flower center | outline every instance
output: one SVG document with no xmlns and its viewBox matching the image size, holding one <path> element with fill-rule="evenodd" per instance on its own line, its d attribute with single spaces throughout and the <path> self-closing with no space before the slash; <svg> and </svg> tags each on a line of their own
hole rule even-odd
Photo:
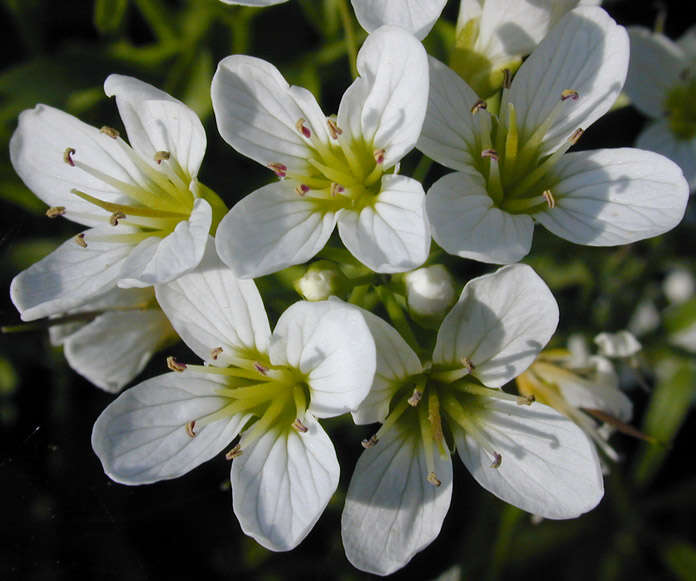
<svg viewBox="0 0 696 581">
<path fill-rule="evenodd" d="M 310 393 L 306 377 L 296 369 L 288 367 L 271 365 L 266 356 L 255 351 L 226 358 L 235 363 L 228 367 L 219 367 L 207 365 L 189 365 L 178 362 L 171 357 L 167 359 L 168 366 L 174 371 L 183 372 L 189 369 L 225 377 L 225 386 L 216 390 L 216 395 L 226 400 L 225 404 L 214 413 L 197 418 L 192 418 L 183 426 L 189 435 L 194 438 L 202 427 L 216 421 L 242 414 L 250 418 L 243 431 L 240 441 L 228 454 L 228 458 L 235 457 L 266 432 L 295 430 L 302 433 L 308 430 L 305 418 L 310 399 Z M 222 352 L 222 348 L 218 347 L 210 353 L 215 360 Z"/>
<path fill-rule="evenodd" d="M 193 208 L 194 194 L 189 188 L 192 179 L 169 152 L 164 151 L 156 152 L 152 164 L 122 140 L 117 131 L 108 127 L 103 127 L 101 132 L 116 141 L 123 152 L 136 169 L 135 175 L 130 175 L 131 180 L 127 182 L 105 173 L 81 161 L 77 150 L 71 147 L 66 148 L 63 157 L 65 163 L 96 178 L 117 190 L 128 199 L 122 203 L 116 203 L 103 200 L 86 192 L 75 189 L 71 190 L 73 194 L 101 209 L 112 213 L 108 220 L 113 227 L 123 223 L 136 229 L 129 228 L 127 233 L 116 234 L 110 237 L 135 242 L 151 236 L 164 237 L 171 233 L 179 222 L 188 218 Z M 64 214 L 65 208 L 50 208 L 46 215 L 53 217 Z"/>
<path fill-rule="evenodd" d="M 518 128 L 515 109 L 512 103 L 508 103 L 505 123 L 489 114 L 484 101 L 479 101 L 472 109 L 472 113 L 479 123 L 478 140 L 470 152 L 475 165 L 485 180 L 487 192 L 497 207 L 511 214 L 533 214 L 556 205 L 553 189 L 559 180 L 553 169 L 564 153 L 582 137 L 583 129 L 577 129 L 560 148 L 550 155 L 544 154 L 542 148 L 544 137 L 554 122 L 572 102 L 578 99 L 578 93 L 573 90 L 563 90 L 559 101 L 547 118 L 533 133 L 522 142 Z"/>
<path fill-rule="evenodd" d="M 303 171 L 291 171 L 282 163 L 273 163 L 268 165 L 280 179 L 289 179 L 297 184 L 295 189 L 298 195 L 312 200 L 316 205 L 318 210 L 324 212 L 334 212 L 340 209 L 359 210 L 372 204 L 380 190 L 382 176 L 384 172 L 384 150 L 374 148 L 362 139 L 346 137 L 331 117 L 327 121 L 329 140 L 325 140 L 303 119 L 299 119 L 296 125 L 298 133 L 304 138 L 311 152 Z"/>
<path fill-rule="evenodd" d="M 696 137 L 696 78 L 687 80 L 687 81 L 674 87 L 668 91 L 664 103 L 664 107 L 669 123 L 670 129 L 679 140 L 689 140 Z"/>
</svg>

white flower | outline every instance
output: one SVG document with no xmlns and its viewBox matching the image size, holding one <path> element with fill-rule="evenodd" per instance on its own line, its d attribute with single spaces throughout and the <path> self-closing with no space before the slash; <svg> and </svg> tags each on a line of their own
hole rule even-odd
<svg viewBox="0 0 696 581">
<path fill-rule="evenodd" d="M 486 97 L 502 86 L 505 68 L 512 73 L 519 67 L 524 57 L 531 53 L 564 14 L 580 5 L 598 5 L 600 0 L 461 0 L 457 22 L 455 46 L 452 55 L 451 66 L 481 97 Z"/>
<path fill-rule="evenodd" d="M 369 32 L 373 32 L 383 25 L 397 26 L 411 32 L 420 40 L 427 36 L 443 9 L 447 0 L 351 0 L 357 18 L 361 26 Z M 226 4 L 250 6 L 268 6 L 282 3 L 288 0 L 221 0 Z"/>
<path fill-rule="evenodd" d="M 491 263 L 515 263 L 530 251 L 534 226 L 538 221 L 554 234 L 576 243 L 597 246 L 620 245 L 660 234 L 674 227 L 683 217 L 688 196 L 688 186 L 678 166 L 660 155 L 636 149 L 607 149 L 564 154 L 588 127 L 611 107 L 620 91 L 628 64 L 628 35 L 601 8 L 578 8 L 565 15 L 518 71 L 509 89 L 503 92 L 499 118 L 490 115 L 471 88 L 450 69 L 431 58 L 431 82 L 428 112 L 418 147 L 431 158 L 457 171 L 438 180 L 427 193 L 427 212 L 436 242 L 451 254 Z"/>
<path fill-rule="evenodd" d="M 360 311 L 337 301 L 315 303 L 297 302 L 283 313 L 272 334 L 260 296 L 253 282 L 239 280 L 218 260 L 211 243 L 198 269 L 156 289 L 157 300 L 184 341 L 207 365 L 187 365 L 168 359 L 175 372 L 156 377 L 126 391 L 105 410 L 95 424 L 91 442 L 108 476 L 124 484 L 142 484 L 178 477 L 223 451 L 241 433 L 240 442 L 227 452 L 227 459 L 235 458 L 231 470 L 233 508 L 244 532 L 272 551 L 288 550 L 300 543 L 317 521 L 337 486 L 340 468 L 331 441 L 316 419 L 335 416 L 357 408 L 370 388 L 375 368 L 375 346 Z"/>
<path fill-rule="evenodd" d="M 46 212 L 50 217 L 61 216 L 90 227 L 14 278 L 10 290 L 12 299 L 25 321 L 70 310 L 114 287 L 141 287 L 171 280 L 195 267 L 202 257 L 212 222 L 212 207 L 203 197 L 216 196 L 197 181 L 196 176 L 205 151 L 206 137 L 200 121 L 190 109 L 164 92 L 133 78 L 112 74 L 105 81 L 105 93 L 114 95 L 130 141 L 130 146 L 111 128 L 96 129 L 63 112 L 44 105 L 23 112 L 10 144 L 12 165 L 28 187 L 51 208 Z"/>
<path fill-rule="evenodd" d="M 696 45 L 696 27 L 690 29 L 675 43 L 662 34 L 639 27 L 630 27 L 629 31 L 631 46 L 631 59 L 625 89 L 636 108 L 652 120 L 637 138 L 636 146 L 657 152 L 671 159 L 681 167 L 692 190 L 696 187 Z"/>
<path fill-rule="evenodd" d="M 368 37 L 358 55 L 359 76 L 343 95 L 337 117 L 325 117 L 312 94 L 302 88 L 288 85 L 277 69 L 261 59 L 237 54 L 221 61 L 212 82 L 212 99 L 219 131 L 224 139 L 239 152 L 270 168 L 282 180 L 259 189 L 237 203 L 221 222 L 216 237 L 216 247 L 221 258 L 242 278 L 256 277 L 307 261 L 323 248 L 337 223 L 341 239 L 353 255 L 375 272 L 401 272 L 418 266 L 427 258 L 430 242 L 429 226 L 425 215 L 423 186 L 417 181 L 394 173 L 399 160 L 413 148 L 420 132 L 427 103 L 428 66 L 424 48 L 413 36 L 397 28 L 383 27 Z"/>
<path fill-rule="evenodd" d="M 103 390 L 113 393 L 117 392 L 140 373 L 156 351 L 177 340 L 177 336 L 163 312 L 158 308 L 152 288 L 136 288 L 124 289 L 114 288 L 104 294 L 83 304 L 78 308 L 65 313 L 66 318 L 71 321 L 51 326 L 49 332 L 52 345 L 62 345 L 67 362 L 78 373 Z"/>
<path fill-rule="evenodd" d="M 640 344 L 629 332 L 623 331 L 618 334 L 601 333 L 595 338 L 595 342 L 604 348 L 602 355 L 590 355 L 583 337 L 573 336 L 568 341 L 568 350 L 554 349 L 543 351 L 530 367 L 516 379 L 519 392 L 551 406 L 572 420 L 590 436 L 604 453 L 615 462 L 619 455 L 606 443 L 611 431 L 597 427 L 597 420 L 610 427 L 629 422 L 632 416 L 632 402 L 619 388 L 619 379 L 612 364 L 605 356 L 610 349 L 610 356 L 624 357 L 635 354 L 640 348 Z"/>
<path fill-rule="evenodd" d="M 670 303 L 674 305 L 680 305 L 690 300 L 696 292 L 696 280 L 690 270 L 680 265 L 669 270 L 662 284 L 662 289 L 665 296 Z"/>
<path fill-rule="evenodd" d="M 452 488 L 452 465 L 448 445 L 454 441 L 459 456 L 478 483 L 499 498 L 532 513 L 555 519 L 576 517 L 597 505 L 603 493 L 603 483 L 596 452 L 584 433 L 563 416 L 547 406 L 508 394 L 498 389 L 524 370 L 534 359 L 556 328 L 559 310 L 548 288 L 529 266 L 513 265 L 469 282 L 439 330 L 431 364 L 424 364 L 394 329 L 370 312 L 364 315 L 377 344 L 377 368 L 373 389 L 353 416 L 357 423 L 383 422 L 380 430 L 362 444 L 367 448 L 360 457 L 350 484 L 342 519 L 342 534 L 346 555 L 355 567 L 384 576 L 403 566 L 438 535 L 450 503 Z"/>
</svg>

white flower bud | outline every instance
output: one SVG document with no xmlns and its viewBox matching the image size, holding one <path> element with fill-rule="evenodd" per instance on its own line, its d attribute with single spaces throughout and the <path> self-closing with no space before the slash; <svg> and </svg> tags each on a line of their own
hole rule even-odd
<svg viewBox="0 0 696 581">
<path fill-rule="evenodd" d="M 683 268 L 675 268 L 669 272 L 664 281 L 662 286 L 664 294 L 671 303 L 676 304 L 681 304 L 689 300 L 694 294 L 696 290 L 696 282 L 693 275 L 687 270 Z"/>
<path fill-rule="evenodd" d="M 406 286 L 408 306 L 413 314 L 420 317 L 442 317 L 454 302 L 456 297 L 453 278 L 444 266 L 438 264 L 417 269 L 406 274 L 404 280 Z"/>
<path fill-rule="evenodd" d="M 336 264 L 329 261 L 321 260 L 311 264 L 303 276 L 296 281 L 294 285 L 296 291 L 304 298 L 309 301 L 319 301 L 328 299 L 330 295 L 339 295 L 345 286 L 345 277 Z"/>
<path fill-rule="evenodd" d="M 594 341 L 598 346 L 600 354 L 607 357 L 629 357 L 637 353 L 641 349 L 641 345 L 635 337 L 629 332 L 624 330 L 616 333 L 601 333 L 594 338 Z"/>
</svg>

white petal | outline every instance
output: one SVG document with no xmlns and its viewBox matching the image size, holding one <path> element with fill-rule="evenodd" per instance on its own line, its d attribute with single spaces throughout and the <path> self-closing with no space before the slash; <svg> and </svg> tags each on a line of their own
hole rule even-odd
<svg viewBox="0 0 696 581">
<path fill-rule="evenodd" d="M 552 188 L 556 199 L 556 207 L 535 214 L 535 218 L 553 233 L 572 242 L 594 246 L 609 246 L 629 243 L 662 234 L 677 225 L 683 217 L 689 193 L 689 187 L 678 166 L 661 155 L 637 149 L 621 148 L 565 154 L 554 170 L 561 180 Z"/>
<path fill-rule="evenodd" d="M 557 303 L 547 286 L 531 267 L 519 264 L 504 267 L 493 273 L 479 277 L 466 284 L 457 303 L 444 320 L 438 333 L 432 361 L 436 363 L 453 364 L 460 368 L 463 357 L 469 359 L 474 366 L 472 374 L 489 387 L 500 387 L 518 375 L 530 365 L 555 331 L 559 315 Z"/>
<path fill-rule="evenodd" d="M 660 120 L 647 126 L 639 135 L 636 141 L 636 147 L 656 152 L 674 161 L 682 170 L 691 190 L 696 189 L 696 139 L 678 139 L 669 127 L 669 120 Z"/>
<path fill-rule="evenodd" d="M 630 40 L 630 63 L 625 87 L 625 91 L 637 108 L 646 115 L 652 118 L 659 118 L 663 116 L 664 103 L 667 91 L 679 82 L 679 74 L 688 67 L 688 62 L 682 49 L 665 36 L 641 27 L 629 27 L 628 31 Z"/>
<path fill-rule="evenodd" d="M 373 271 L 390 273 L 407 271 L 420 266 L 427 258 L 430 246 L 430 229 L 425 213 L 425 195 L 420 182 L 407 177 L 396 175 L 385 175 L 382 179 L 382 189 L 373 205 L 365 207 L 359 212 L 348 210 L 341 211 L 338 216 L 338 226 L 341 239 L 349 251 L 359 260 Z"/>
<path fill-rule="evenodd" d="M 696 59 L 696 26 L 692 26 L 686 30 L 679 39 L 675 43 L 679 46 L 689 60 Z"/>
<path fill-rule="evenodd" d="M 501 264 L 517 262 L 529 253 L 532 241 L 534 225 L 533 220 L 527 214 L 511 214 L 496 207 L 486 190 L 484 178 L 473 168 L 467 171 L 452 173 L 441 178 L 432 185 L 426 196 L 426 208 L 435 241 L 450 254 L 485 262 Z"/>
<path fill-rule="evenodd" d="M 305 119 L 305 126 L 312 131 L 312 137 L 325 143 L 329 141 L 326 119 L 313 96 L 305 89 L 298 87 L 290 87 L 278 70 L 271 64 L 261 59 L 242 55 L 232 55 L 221 61 L 213 78 L 211 89 L 213 107 L 219 132 L 225 141 L 238 151 L 262 164 L 281 163 L 287 166 L 290 171 L 306 175 L 309 167 L 306 160 L 312 157 L 309 141 L 297 130 L 297 122 Z"/>
<path fill-rule="evenodd" d="M 188 346 L 200 357 L 213 365 L 226 366 L 233 362 L 233 358 L 239 350 L 266 352 L 270 328 L 260 295 L 253 281 L 237 279 L 234 274 L 218 259 L 211 239 L 205 255 L 198 268 L 169 283 L 155 287 L 157 300 L 177 332 Z M 212 351 L 222 346 L 222 351 L 213 359 Z"/>
<path fill-rule="evenodd" d="M 479 101 L 479 97 L 460 76 L 440 61 L 429 57 L 430 87 L 428 107 L 422 133 L 417 144 L 418 149 L 439 163 L 453 169 L 467 171 L 473 166 L 473 160 L 469 150 L 476 146 L 481 120 L 472 114 L 472 107 Z M 490 127 L 490 122 L 485 118 L 486 128 Z M 481 111 L 477 116 L 487 115 Z"/>
<path fill-rule="evenodd" d="M 414 555 L 433 541 L 439 533 L 450 504 L 452 489 L 452 464 L 448 453 L 443 459 L 434 446 L 435 473 L 442 484 L 437 488 L 427 481 L 428 472 L 423 445 L 416 434 L 410 434 L 396 425 L 390 429 L 375 447 L 365 450 L 359 458 L 348 490 L 342 518 L 342 539 L 348 560 L 358 569 L 380 575 L 387 575 L 406 565 Z"/>
<path fill-rule="evenodd" d="M 10 141 L 10 155 L 13 167 L 30 190 L 50 206 L 62 206 L 66 208 L 65 217 L 85 225 L 106 224 L 111 213 L 101 209 L 71 193 L 72 189 L 80 190 L 105 201 L 119 203 L 128 203 L 128 199 L 115 187 L 64 161 L 64 154 L 67 148 L 75 149 L 74 159 L 116 179 L 129 184 L 137 183 L 132 176 L 141 175 L 115 140 L 72 116 L 46 105 L 37 105 L 34 109 L 23 111 L 19 117 L 19 124 Z"/>
<path fill-rule="evenodd" d="M 385 419 L 389 411 L 389 405 L 392 397 L 399 388 L 400 380 L 422 373 L 423 369 L 418 356 L 395 329 L 381 318 L 366 310 L 360 309 L 374 340 L 376 348 L 376 368 L 374 381 L 369 393 L 358 409 L 351 414 L 356 424 L 365 424 L 381 422 Z"/>
<path fill-rule="evenodd" d="M 201 260 L 204 253 L 212 221 L 212 210 L 210 205 L 206 200 L 198 198 L 195 202 L 189 218 L 178 223 L 172 233 L 162 239 L 156 239 L 156 244 L 148 244 L 148 250 L 140 254 L 135 255 L 124 266 L 121 274 L 123 278 L 118 285 L 124 287 L 133 286 L 146 286 L 168 282 L 189 271 L 196 267 Z"/>
<path fill-rule="evenodd" d="M 530 513 L 549 519 L 574 518 L 594 508 L 603 497 L 603 479 L 595 448 L 581 429 L 553 409 L 538 403 L 527 406 L 519 406 L 513 402 L 494 400 L 486 403 L 487 409 L 483 411 L 479 427 L 490 440 L 494 448 L 502 457 L 502 464 L 497 468 L 491 467 L 491 458 L 473 439 L 457 428 L 453 430 L 459 455 L 478 483 L 499 498 Z"/>
<path fill-rule="evenodd" d="M 115 286 L 120 274 L 122 264 L 133 248 L 130 244 L 95 241 L 92 239 L 113 234 L 110 230 L 91 229 L 85 232 L 86 249 L 82 247 L 73 239 L 67 240 L 53 252 L 16 276 L 11 283 L 10 290 L 11 299 L 25 321 L 65 312 L 78 306 Z"/>
<path fill-rule="evenodd" d="M 317 417 L 331 417 L 356 409 L 367 395 L 374 378 L 376 357 L 374 342 L 360 310 L 338 300 L 311 303 L 306 301 L 296 302 L 281 315 L 274 330 L 269 351 L 271 363 L 275 365 L 289 365 L 306 374 L 311 398 L 309 411 Z"/>
<path fill-rule="evenodd" d="M 234 511 L 245 534 L 249 535 L 266 548 L 275 551 L 287 551 L 298 545 L 311 530 L 321 515 L 337 486 L 339 477 L 339 465 L 330 439 L 317 421 L 308 425 L 309 431 L 303 434 L 290 430 L 281 433 L 268 432 L 247 448 L 232 463 L 231 477 Z"/>
<path fill-rule="evenodd" d="M 216 390 L 224 386 L 224 379 L 212 374 L 200 375 L 186 371 L 158 376 L 127 390 L 106 408 L 96 421 L 92 434 L 92 447 L 101 460 L 105 472 L 111 479 L 124 484 L 144 484 L 180 476 L 222 451 L 236 436 L 248 417 L 239 415 L 219 420 L 198 428 L 194 427 L 195 437 L 188 436 L 186 428 L 187 423 L 220 410 L 230 401 L 216 395 Z"/>
<path fill-rule="evenodd" d="M 522 66 L 516 74 L 506 100 L 514 104 L 517 114 L 520 143 L 524 143 L 547 119 L 556 107 L 560 106 L 561 111 L 544 135 L 542 150 L 548 152 L 555 150 L 579 127 L 586 129 L 613 105 L 621 90 L 627 71 L 629 56 L 628 36 L 624 28 L 618 26 L 602 8 L 587 7 L 576 9 L 564 16 Z M 561 102 L 561 93 L 565 90 L 575 90 L 580 95 L 576 102 L 571 99 Z M 500 111 L 505 111 L 507 106 L 503 103 Z"/>
<path fill-rule="evenodd" d="M 206 137 L 204 129 L 197 115 L 188 107 L 163 91 L 132 77 L 113 74 L 106 79 L 104 86 L 105 93 L 109 96 L 115 96 L 120 115 L 126 129 L 131 145 L 147 159 L 152 160 L 156 152 L 163 151 L 169 152 L 190 177 L 196 177 L 206 149 Z"/>
<path fill-rule="evenodd" d="M 138 311 L 107 312 L 99 316 L 72 335 L 64 343 L 64 354 L 70 366 L 94 384 L 108 392 L 115 393 L 137 376 L 144 368 L 153 355 L 166 344 L 176 339 L 176 335 L 164 314 L 158 308 Z"/>
<path fill-rule="evenodd" d="M 358 21 L 363 28 L 369 32 L 373 32 L 383 25 L 392 25 L 405 29 L 421 40 L 427 36 L 446 4 L 446 0 L 351 0 Z"/>
<path fill-rule="evenodd" d="M 276 272 L 290 266 L 306 262 L 324 247 L 335 227 L 336 215 L 330 212 L 322 213 L 309 197 L 302 197 L 297 194 L 291 181 L 281 181 L 264 186 L 239 201 L 227 214 L 219 224 L 216 235 L 216 248 L 222 260 L 241 278 L 253 278 Z"/>
<path fill-rule="evenodd" d="M 358 55 L 357 66 L 360 75 L 346 92 L 339 107 L 338 124 L 344 131 L 340 138 L 349 143 L 351 139 L 362 139 L 376 150 L 385 149 L 383 167 L 390 168 L 415 146 L 423 124 L 428 100 L 428 63 L 424 48 L 412 35 L 399 28 L 383 27 L 367 37 Z"/>
</svg>

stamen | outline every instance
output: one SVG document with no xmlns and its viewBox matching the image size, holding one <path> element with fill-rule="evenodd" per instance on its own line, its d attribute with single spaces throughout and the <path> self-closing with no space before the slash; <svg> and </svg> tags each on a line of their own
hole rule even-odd
<svg viewBox="0 0 696 581">
<path fill-rule="evenodd" d="M 76 152 L 75 148 L 69 147 L 64 150 L 63 157 L 64 162 L 73 167 L 75 167 L 75 164 L 72 158 L 72 157 Z"/>
<path fill-rule="evenodd" d="M 296 419 L 291 425 L 295 430 L 301 433 L 305 433 L 308 432 L 309 428 L 303 424 L 300 420 L 301 419 Z"/>
<path fill-rule="evenodd" d="M 267 165 L 277 176 L 279 178 L 285 178 L 287 174 L 287 166 L 281 163 L 272 163 Z"/>
<path fill-rule="evenodd" d="M 309 186 L 308 186 L 304 184 L 298 184 L 295 189 L 296 193 L 300 196 L 303 197 L 310 190 Z"/>
<path fill-rule="evenodd" d="M 437 477 L 435 473 L 436 472 L 430 471 L 427 477 L 427 481 L 434 486 L 437 487 L 441 486 L 441 482 Z"/>
<path fill-rule="evenodd" d="M 511 85 L 511 82 L 512 78 L 511 73 L 509 69 L 503 69 L 503 85 L 502 85 L 504 89 L 509 89 Z"/>
<path fill-rule="evenodd" d="M 584 133 L 584 130 L 581 128 L 579 128 L 574 131 L 574 133 L 568 138 L 568 142 L 572 144 L 575 145 Z"/>
<path fill-rule="evenodd" d="M 223 349 L 221 346 L 215 348 L 211 350 L 211 357 L 213 360 L 217 360 L 219 356 L 223 351 Z"/>
<path fill-rule="evenodd" d="M 566 89 L 561 92 L 561 100 L 564 101 L 568 99 L 572 99 L 573 101 L 577 101 L 579 97 L 579 93 L 575 90 L 570 89 Z"/>
<path fill-rule="evenodd" d="M 145 206 L 135 206 L 123 204 L 118 204 L 102 200 L 76 189 L 72 189 L 71 193 L 105 210 L 112 212 L 123 212 L 134 216 L 160 218 L 174 218 L 181 219 L 187 217 L 185 213 L 155 209 Z"/>
<path fill-rule="evenodd" d="M 265 376 L 268 374 L 269 368 L 263 365 L 259 362 L 254 362 L 254 367 L 260 374 Z"/>
<path fill-rule="evenodd" d="M 176 372 L 182 372 L 188 368 L 186 364 L 177 361 L 174 356 L 169 356 L 166 358 L 166 362 L 169 369 Z"/>
<path fill-rule="evenodd" d="M 225 459 L 229 461 L 230 461 L 235 458 L 241 456 L 242 454 L 243 453 L 239 444 L 237 444 L 237 445 L 230 449 L 225 455 Z"/>
<path fill-rule="evenodd" d="M 454 396 L 448 396 L 443 403 L 449 417 L 465 431 L 483 450 L 489 454 L 492 459 L 491 468 L 498 468 L 502 462 L 502 455 L 494 449 L 491 440 L 484 431 L 480 429 L 474 419 L 473 420 Z"/>
<path fill-rule="evenodd" d="M 461 357 L 460 361 L 464 367 L 470 374 L 474 369 L 475 371 L 475 367 L 472 361 L 467 357 Z"/>
<path fill-rule="evenodd" d="M 194 432 L 194 428 L 196 424 L 195 420 L 191 421 L 190 421 L 185 424 L 185 429 L 188 436 L 192 438 L 196 437 L 197 434 Z"/>
<path fill-rule="evenodd" d="M 305 125 L 306 120 L 302 118 L 297 121 L 296 125 L 296 129 L 307 139 L 311 138 L 311 132 L 309 128 Z"/>
<path fill-rule="evenodd" d="M 375 434 L 370 437 L 371 438 L 365 439 L 364 438 L 361 442 L 362 447 L 366 449 L 370 448 L 375 446 L 379 441 L 376 434 Z"/>
<path fill-rule="evenodd" d="M 438 396 L 435 392 L 430 392 L 428 400 L 428 412 L 427 419 L 431 427 L 432 438 L 437 445 L 441 454 L 444 454 L 444 438 L 440 413 L 440 404 Z"/>
<path fill-rule="evenodd" d="M 472 106 L 471 111 L 472 114 L 475 114 L 480 111 L 483 110 L 487 109 L 487 105 L 485 101 L 483 100 L 479 100 Z"/>
<path fill-rule="evenodd" d="M 551 209 L 555 208 L 556 204 L 555 198 L 550 190 L 545 190 L 542 194 L 542 195 L 546 201 L 549 208 Z"/>
<path fill-rule="evenodd" d="M 120 134 L 117 130 L 109 126 L 104 125 L 100 128 L 100 132 L 114 139 L 118 138 Z"/>
<path fill-rule="evenodd" d="M 386 151 L 382 148 L 378 149 L 373 152 L 373 156 L 377 164 L 380 165 L 384 163 L 385 155 Z"/>
<path fill-rule="evenodd" d="M 496 151 L 493 149 L 489 148 L 481 151 L 481 157 L 484 158 L 488 158 L 493 160 L 498 161 L 498 155 Z"/>
<path fill-rule="evenodd" d="M 420 402 L 422 398 L 423 393 L 422 388 L 416 387 L 413 391 L 412 395 L 407 400 L 408 404 L 413 407 L 417 406 Z"/>
<path fill-rule="evenodd" d="M 490 466 L 491 468 L 495 468 L 495 469 L 499 468 L 502 463 L 502 455 L 499 453 L 495 452 L 494 455 L 494 459 Z"/>
<path fill-rule="evenodd" d="M 327 120 L 330 135 L 335 141 L 343 132 L 343 130 L 339 128 L 336 122 L 333 119 L 329 118 Z"/>
<path fill-rule="evenodd" d="M 534 394 L 529 394 L 531 395 L 520 395 L 516 401 L 517 405 L 522 406 L 529 406 L 536 401 L 536 398 Z"/>
<path fill-rule="evenodd" d="M 126 218 L 126 214 L 120 211 L 115 211 L 111 216 L 109 220 L 109 223 L 113 226 L 117 226 L 119 222 L 119 220 L 124 219 Z"/>
<path fill-rule="evenodd" d="M 345 190 L 345 188 L 339 184 L 334 182 L 333 184 L 332 182 L 330 189 L 330 193 L 331 197 L 335 198 L 338 194 L 342 194 Z"/>
<path fill-rule="evenodd" d="M 85 240 L 85 233 L 81 233 L 76 236 L 74 240 L 78 245 L 79 246 L 83 248 L 87 248 L 87 243 Z"/>
<path fill-rule="evenodd" d="M 169 160 L 171 156 L 170 152 L 166 151 L 157 151 L 154 155 L 154 160 L 157 164 L 161 164 L 161 162 L 165 160 Z"/>
<path fill-rule="evenodd" d="M 51 207 L 46 210 L 45 214 L 47 217 L 52 219 L 64 215 L 67 209 L 63 206 L 58 206 L 56 207 Z"/>
</svg>

